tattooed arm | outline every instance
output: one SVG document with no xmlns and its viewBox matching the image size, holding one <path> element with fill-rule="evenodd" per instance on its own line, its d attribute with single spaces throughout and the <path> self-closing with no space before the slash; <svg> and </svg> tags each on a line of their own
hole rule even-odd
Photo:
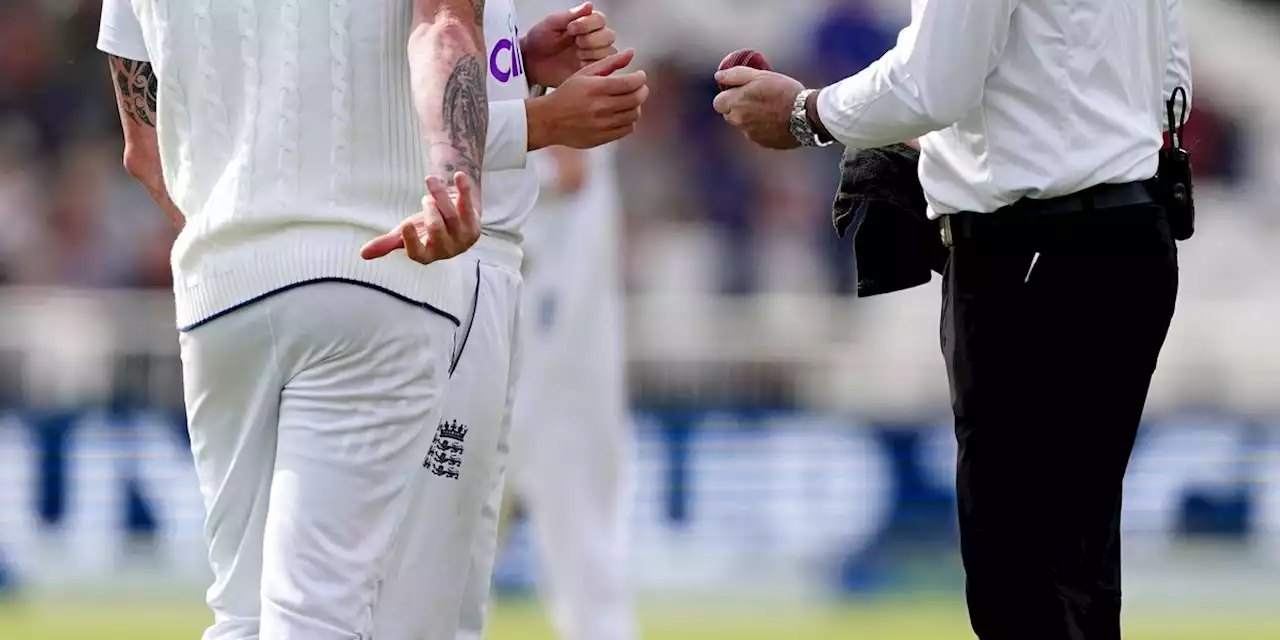
<svg viewBox="0 0 1280 640">
<path fill-rule="evenodd" d="M 475 244 L 481 234 L 480 213 L 480 186 L 489 117 L 486 86 L 487 70 L 483 32 L 484 0 L 414 0 L 412 28 L 407 48 L 412 94 L 429 160 L 423 210 L 403 221 L 396 229 L 370 240 L 360 251 L 365 260 L 376 260 L 402 248 L 410 259 L 425 264 L 454 257 Z"/>
<path fill-rule="evenodd" d="M 156 126 L 157 92 L 158 82 L 150 63 L 110 55 L 109 59 L 110 69 L 114 83 L 121 122 L 125 140 L 124 163 L 126 170 L 146 188 L 152 198 L 178 230 L 183 227 L 184 217 L 170 197 L 165 186 L 159 152 Z"/>
<path fill-rule="evenodd" d="M 487 69 L 483 32 L 484 0 L 414 0 L 414 20 L 408 47 L 413 96 L 429 156 L 429 174 L 438 177 L 451 186 L 453 173 L 460 171 L 468 175 L 476 185 L 480 185 L 489 116 L 486 91 Z"/>
</svg>

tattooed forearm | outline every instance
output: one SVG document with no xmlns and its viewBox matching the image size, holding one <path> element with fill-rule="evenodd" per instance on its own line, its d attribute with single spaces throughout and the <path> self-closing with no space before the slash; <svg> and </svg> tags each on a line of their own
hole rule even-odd
<svg viewBox="0 0 1280 640">
<path fill-rule="evenodd" d="M 487 60 L 481 16 L 485 0 L 418 0 L 414 28 L 410 32 L 407 52 L 413 97 L 428 158 L 427 173 L 449 182 L 457 172 L 465 172 L 478 187 L 481 177 L 485 144 L 488 131 Z M 473 9 L 478 12 L 474 22 L 465 12 Z"/>
<path fill-rule="evenodd" d="M 479 58 L 473 55 L 465 55 L 458 58 L 444 88 L 442 108 L 449 140 L 447 144 L 442 143 L 433 150 L 433 157 L 439 158 L 436 165 L 450 181 L 455 171 L 463 171 L 479 185 L 483 163 L 483 153 L 487 135 L 488 123 L 486 78 L 485 69 Z"/>
<path fill-rule="evenodd" d="M 184 223 L 184 216 L 169 196 L 165 184 L 156 127 L 157 97 L 157 79 L 150 63 L 110 56 L 109 61 L 110 72 L 115 85 L 124 141 L 124 165 L 127 171 L 143 185 L 157 205 L 170 220 L 176 228 L 181 229 Z"/>
<path fill-rule="evenodd" d="M 156 127 L 156 118 L 158 83 L 151 64 L 147 62 L 131 60 L 110 55 L 110 62 L 117 91 L 117 98 L 122 115 L 140 124 L 152 127 Z"/>
<path fill-rule="evenodd" d="M 484 23 L 485 5 L 486 0 L 472 0 L 473 8 L 474 9 L 476 25 L 482 28 Z"/>
</svg>

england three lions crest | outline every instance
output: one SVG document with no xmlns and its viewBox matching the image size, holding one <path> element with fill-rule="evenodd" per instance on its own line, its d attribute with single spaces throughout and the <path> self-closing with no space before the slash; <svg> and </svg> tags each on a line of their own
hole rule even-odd
<svg viewBox="0 0 1280 640">
<path fill-rule="evenodd" d="M 429 469 L 435 475 L 456 480 L 459 476 L 464 452 L 464 441 L 468 431 L 468 427 L 455 421 L 443 422 L 439 424 L 423 466 Z"/>
</svg>

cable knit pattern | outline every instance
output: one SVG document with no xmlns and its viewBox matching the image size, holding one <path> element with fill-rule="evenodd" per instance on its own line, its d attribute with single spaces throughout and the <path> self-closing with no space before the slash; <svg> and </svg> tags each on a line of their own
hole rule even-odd
<svg viewBox="0 0 1280 640">
<path fill-rule="evenodd" d="M 244 210 L 251 201 L 253 188 L 252 179 L 257 147 L 256 127 L 260 105 L 261 80 L 258 23 L 254 0 L 240 0 L 237 16 L 241 39 L 241 58 L 243 67 L 244 107 L 243 143 L 236 150 L 240 157 L 240 170 L 237 174 L 237 183 L 235 205 L 237 211 Z"/>
<path fill-rule="evenodd" d="M 197 93 L 199 104 L 195 114 L 196 127 L 192 131 L 200 134 L 194 139 L 199 152 L 231 160 L 233 151 L 228 119 L 228 111 L 223 100 L 224 91 L 221 73 L 217 62 L 220 52 L 214 41 L 214 33 L 212 0 L 192 0 L 196 70 L 199 80 Z M 224 219 L 232 215 L 236 194 L 235 184 L 236 174 L 231 172 L 231 188 L 218 188 L 217 176 L 194 175 L 194 183 L 198 191 L 194 195 L 205 199 L 209 210 L 218 215 L 205 216 L 197 223 L 204 226 L 217 226 Z"/>
<path fill-rule="evenodd" d="M 301 72 L 299 60 L 300 50 L 299 35 L 300 23 L 299 0 L 285 0 L 281 3 L 280 50 L 282 73 L 278 95 L 280 115 L 279 132 L 277 139 L 280 183 L 277 190 L 280 210 L 286 209 L 296 202 L 299 192 L 298 176 L 301 159 L 299 155 L 301 104 L 299 93 L 300 76 Z"/>
<path fill-rule="evenodd" d="M 158 128 L 161 133 L 171 125 L 184 140 L 176 149 L 177 164 L 165 163 L 163 167 L 165 179 L 175 203 L 185 213 L 183 194 L 188 193 L 191 180 L 192 154 L 192 144 L 186 139 L 191 129 L 191 120 L 187 105 L 187 96 L 176 65 L 168 63 L 174 59 L 174 46 L 171 23 L 169 16 L 168 0 L 156 0 L 151 6 L 153 13 L 151 22 L 154 26 L 157 49 L 160 53 L 154 65 L 160 82 L 159 95 L 162 102 L 158 115 Z"/>
<path fill-rule="evenodd" d="M 463 283 L 467 275 L 453 260 L 422 266 L 400 252 L 372 262 L 360 258 L 360 246 L 415 210 L 421 197 L 425 155 L 408 87 L 406 43 L 412 9 L 410 0 L 386 0 L 357 4 L 355 0 L 133 0 L 142 43 L 128 43 L 133 50 L 144 46 L 160 78 L 158 134 L 168 190 L 188 219 L 171 253 L 178 327 L 190 328 L 282 289 L 317 280 L 347 281 L 374 287 L 456 316 L 464 315 L 471 291 Z M 378 85 L 389 78 L 395 94 L 379 93 Z M 386 12 L 384 21 L 366 11 Z"/>
<path fill-rule="evenodd" d="M 219 74 L 213 63 L 214 58 L 218 53 L 214 46 L 212 17 L 210 13 L 212 0 L 197 0 L 194 6 L 194 20 L 196 32 L 196 54 L 198 70 L 202 83 L 201 92 L 203 110 L 200 116 L 201 129 L 205 129 L 215 137 L 214 143 L 224 150 L 229 140 L 227 109 L 222 101 L 223 91 Z"/>
<path fill-rule="evenodd" d="M 347 0 L 330 0 L 330 49 L 333 117 L 332 122 L 331 174 L 330 179 L 330 206 L 335 207 L 345 199 L 345 190 L 349 184 L 352 162 L 351 136 L 353 101 L 350 73 L 350 59 L 351 39 L 348 27 L 350 12 Z"/>
</svg>

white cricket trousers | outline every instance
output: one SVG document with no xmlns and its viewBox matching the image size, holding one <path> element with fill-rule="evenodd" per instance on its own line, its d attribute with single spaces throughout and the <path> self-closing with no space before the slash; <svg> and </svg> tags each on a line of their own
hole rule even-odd
<svg viewBox="0 0 1280 640">
<path fill-rule="evenodd" d="M 406 525 L 405 549 L 398 554 L 374 640 L 450 640 L 480 637 L 496 553 L 497 511 L 500 506 L 520 353 L 521 249 L 514 243 L 484 235 L 472 249 L 456 258 L 471 275 L 473 312 L 463 319 L 441 422 L 457 433 L 465 431 L 465 461 L 448 471 L 458 475 L 442 484 L 433 472 L 422 478 L 436 488 L 418 493 Z M 440 620 L 423 603 L 435 580 L 432 574 L 456 576 L 453 591 L 432 597 L 448 599 L 433 603 L 439 611 L 450 607 L 456 614 L 452 620 Z M 439 496 L 447 482 L 461 486 L 457 499 Z M 441 520 L 442 504 L 457 510 L 455 518 Z M 442 536 L 450 538 L 446 544 L 433 542 Z"/>
<path fill-rule="evenodd" d="M 431 474 L 423 467 L 437 430 L 455 336 L 455 324 L 441 315 L 368 287 L 325 281 L 288 289 L 222 316 L 180 335 L 187 411 L 195 465 L 206 508 L 206 540 L 214 581 L 206 596 L 215 619 L 204 635 L 205 640 L 351 640 L 372 638 L 381 588 L 414 496 Z M 422 581 L 420 610 L 427 616 L 436 611 L 431 597 L 439 590 L 453 590 L 465 576 L 431 571 Z M 468 546 L 434 553 L 468 553 Z M 456 608 L 438 613 L 456 620 Z"/>
</svg>

